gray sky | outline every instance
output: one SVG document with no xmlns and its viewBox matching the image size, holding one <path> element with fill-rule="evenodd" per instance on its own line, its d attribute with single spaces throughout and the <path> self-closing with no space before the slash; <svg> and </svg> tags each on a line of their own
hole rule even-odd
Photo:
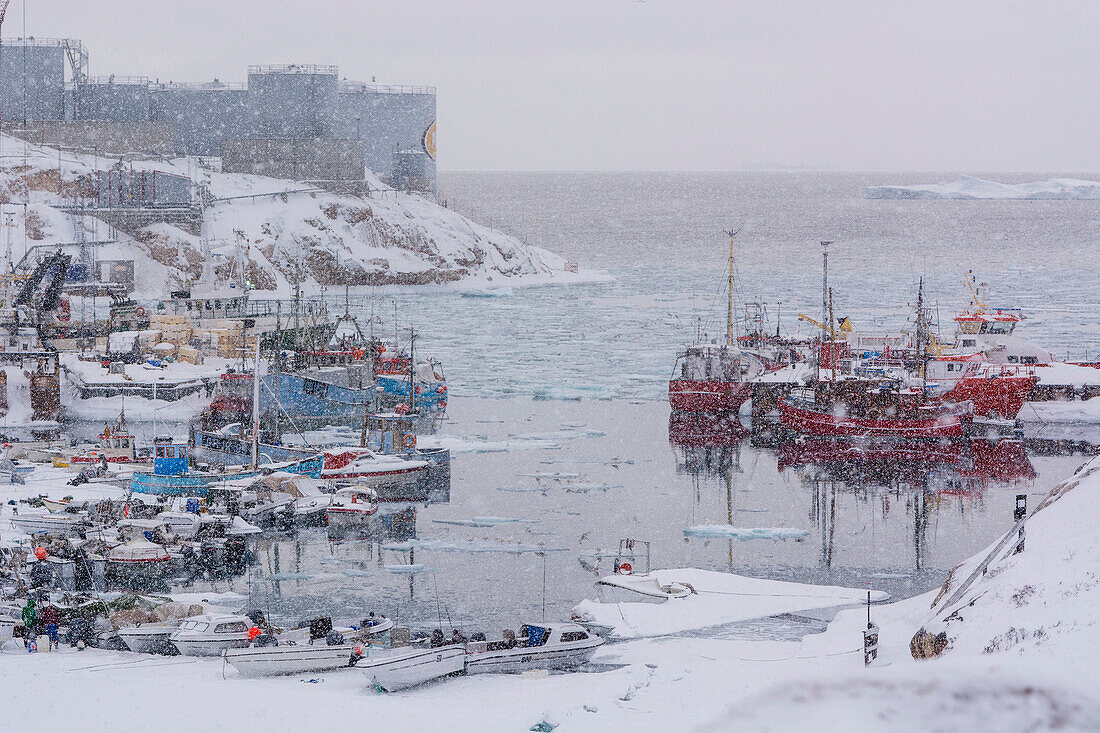
<svg viewBox="0 0 1100 733">
<path fill-rule="evenodd" d="M 859 2 L 607 0 L 524 2 L 305 0 L 296 3 L 251 1 L 30 0 L 26 2 L 28 35 L 80 37 L 89 48 L 92 75 L 117 73 L 180 81 L 244 81 L 248 63 L 336 63 L 347 78 L 438 86 L 439 164 L 443 170 L 728 170 L 789 167 L 842 169 L 1100 171 L 1100 81 L 1100 2 Z M 24 0 L 12 0 L 3 30 L 5 37 L 21 35 Z"/>
</svg>

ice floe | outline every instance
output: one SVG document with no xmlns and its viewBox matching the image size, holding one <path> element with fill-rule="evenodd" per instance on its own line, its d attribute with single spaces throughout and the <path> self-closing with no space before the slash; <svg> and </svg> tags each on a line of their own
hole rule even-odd
<svg viewBox="0 0 1100 733">
<path fill-rule="evenodd" d="M 683 535 L 688 537 L 732 539 L 740 541 L 756 540 L 760 539 L 769 540 L 801 539 L 809 535 L 809 530 L 793 528 L 751 528 L 735 527 L 727 525 L 695 525 L 684 528 Z"/>
</svg>

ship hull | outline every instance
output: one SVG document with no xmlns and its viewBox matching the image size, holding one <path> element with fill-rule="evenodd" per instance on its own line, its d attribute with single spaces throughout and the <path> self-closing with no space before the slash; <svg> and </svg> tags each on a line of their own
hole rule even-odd
<svg viewBox="0 0 1100 733">
<path fill-rule="evenodd" d="M 704 413 L 715 413 L 737 411 L 751 396 L 751 384 L 747 382 L 734 382 L 711 380 L 688 380 L 680 379 L 669 381 L 669 404 L 672 409 L 679 412 Z"/>
<path fill-rule="evenodd" d="M 786 428 L 808 435 L 836 437 L 883 436 L 902 438 L 961 438 L 965 433 L 964 415 L 956 413 L 946 413 L 926 418 L 900 419 L 875 419 L 844 416 L 799 407 L 786 400 L 780 401 L 781 423 Z"/>
<path fill-rule="evenodd" d="M 1039 381 L 1038 377 L 1029 375 L 994 375 L 984 376 L 963 377 L 943 396 L 946 400 L 957 403 L 972 401 L 974 415 L 1011 420 L 1016 418 L 1023 404 Z"/>
</svg>

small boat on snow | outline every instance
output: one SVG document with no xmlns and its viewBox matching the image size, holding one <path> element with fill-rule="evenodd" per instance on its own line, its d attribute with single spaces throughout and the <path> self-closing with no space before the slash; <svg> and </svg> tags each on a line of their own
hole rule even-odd
<svg viewBox="0 0 1100 733">
<path fill-rule="evenodd" d="M 222 653 L 223 659 L 240 672 L 242 676 L 267 676 L 330 671 L 353 666 L 356 659 L 369 652 L 367 645 L 375 638 L 390 630 L 394 625 L 392 620 L 384 618 L 351 633 L 360 638 L 354 643 L 329 644 L 320 640 L 310 644 L 303 639 L 279 637 L 267 637 L 274 642 L 269 645 L 259 645 L 254 643 L 246 648 L 225 649 Z"/>
<path fill-rule="evenodd" d="M 491 673 L 514 673 L 532 669 L 573 669 L 587 663 L 597 648 L 604 643 L 603 639 L 575 623 L 555 623 L 551 624 L 526 624 L 521 627 L 519 638 L 506 631 L 501 642 L 474 641 L 467 643 L 466 674 Z"/>
<path fill-rule="evenodd" d="M 219 656 L 226 649 L 247 647 L 250 643 L 249 630 L 254 624 L 247 616 L 217 614 L 208 614 L 184 619 L 176 631 L 169 635 L 169 640 L 184 656 Z"/>
<path fill-rule="evenodd" d="M 178 621 L 169 623 L 145 623 L 119 629 L 117 634 L 132 652 L 142 653 L 173 654 L 178 652 L 169 640 L 170 635 L 178 629 Z"/>
<path fill-rule="evenodd" d="M 355 662 L 354 667 L 363 672 L 371 683 L 385 691 L 391 692 L 419 685 L 448 676 L 460 674 L 465 670 L 467 651 L 465 644 L 450 644 L 436 647 L 408 646 L 384 650 L 366 649 L 367 654 Z"/>
<path fill-rule="evenodd" d="M 15 626 L 22 623 L 22 606 L 14 602 L 0 604 L 0 645 L 13 637 L 13 631 Z"/>
<path fill-rule="evenodd" d="M 85 515 L 66 511 L 58 513 L 43 512 L 19 514 L 10 518 L 11 524 L 20 531 L 29 534 L 42 532 L 69 535 L 79 535 L 90 526 Z"/>
</svg>

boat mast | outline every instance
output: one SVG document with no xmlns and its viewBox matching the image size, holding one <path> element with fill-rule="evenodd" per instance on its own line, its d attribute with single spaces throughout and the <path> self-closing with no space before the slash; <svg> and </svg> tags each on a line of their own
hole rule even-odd
<svg viewBox="0 0 1100 733">
<path fill-rule="evenodd" d="M 259 419 L 259 415 L 258 402 L 259 404 L 260 382 L 259 366 L 260 360 L 259 340 L 257 337 L 257 341 L 255 353 L 253 402 L 252 411 L 252 439 L 251 464 L 254 469 L 258 466 Z"/>
<path fill-rule="evenodd" d="M 740 230 L 731 230 L 726 231 L 730 239 L 729 256 L 728 289 L 728 302 L 726 344 L 728 348 L 734 344 L 733 336 L 733 321 L 734 277 L 735 273 L 734 268 L 734 238 Z"/>
<path fill-rule="evenodd" d="M 820 242 L 823 254 L 822 306 L 821 319 L 821 323 L 828 323 L 829 308 L 828 307 L 829 296 L 828 275 L 828 248 L 833 242 L 821 240 Z M 824 328 L 823 333 L 820 339 L 820 347 L 818 352 L 817 367 L 817 381 L 821 381 L 821 363 L 824 352 L 825 340 Z"/>
</svg>

